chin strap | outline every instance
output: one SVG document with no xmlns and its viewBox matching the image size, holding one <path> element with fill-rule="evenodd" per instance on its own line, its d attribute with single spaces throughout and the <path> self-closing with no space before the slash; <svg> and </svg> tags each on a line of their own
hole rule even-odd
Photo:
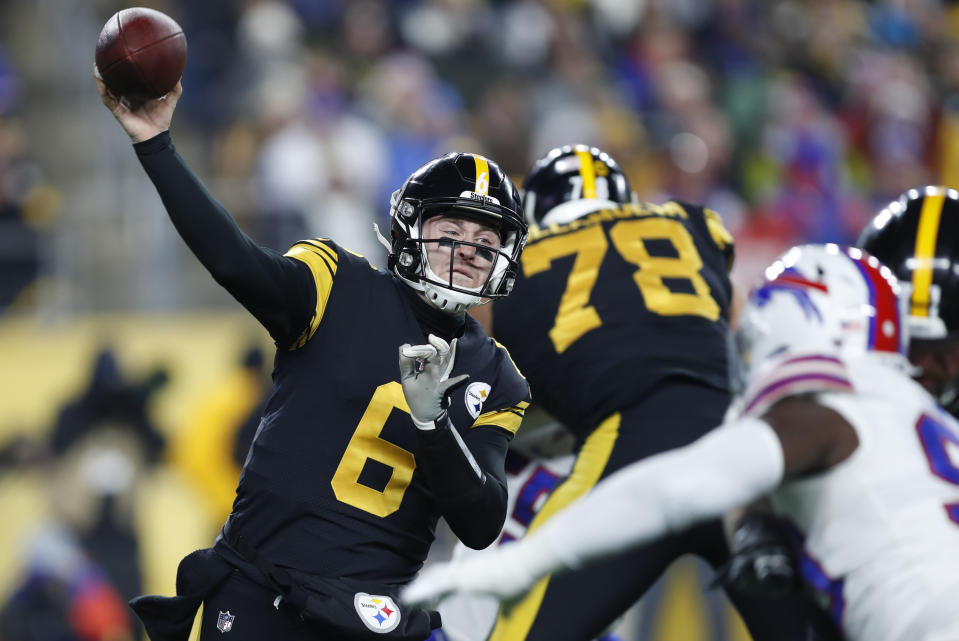
<svg viewBox="0 0 959 641">
<path fill-rule="evenodd" d="M 386 248 L 388 252 L 392 252 L 392 247 L 390 242 L 381 232 L 379 228 L 377 222 L 372 224 L 373 229 L 378 241 Z"/>
</svg>

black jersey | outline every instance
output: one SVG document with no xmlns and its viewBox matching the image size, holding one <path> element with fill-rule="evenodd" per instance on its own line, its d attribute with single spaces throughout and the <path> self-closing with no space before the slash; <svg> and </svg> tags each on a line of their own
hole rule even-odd
<svg viewBox="0 0 959 641">
<path fill-rule="evenodd" d="M 492 334 L 507 347 L 532 387 L 534 398 L 556 418 L 582 436 L 612 412 L 634 404 L 646 390 L 665 377 L 682 374 L 727 390 L 727 337 L 731 287 L 728 275 L 733 253 L 733 240 L 715 213 L 700 206 L 671 202 L 661 205 L 625 205 L 620 209 L 598 211 L 565 224 L 531 229 L 528 243 L 522 255 L 522 272 L 510 297 L 495 302 Z"/>
<path fill-rule="evenodd" d="M 364 259 L 323 238 L 299 243 L 284 255 L 255 245 L 212 198 L 178 156 L 167 133 L 134 146 L 180 235 L 212 275 L 269 330 L 277 345 L 272 391 L 244 467 L 231 515 L 216 549 L 232 563 L 243 566 L 243 557 L 227 542 L 241 536 L 271 563 L 305 574 L 392 583 L 408 581 L 424 562 L 439 515 L 468 546 L 483 547 L 497 538 L 506 515 L 504 456 L 529 401 L 529 388 L 504 349 L 491 340 L 471 316 L 452 317 L 434 309 L 394 276 L 376 269 Z M 454 429 L 417 430 L 412 422 L 399 379 L 399 347 L 404 343 L 423 344 L 429 332 L 458 342 L 452 375 L 470 374 L 469 382 L 451 391 L 448 415 Z"/>
<path fill-rule="evenodd" d="M 397 348 L 404 343 L 424 343 L 424 332 L 409 303 L 408 288 L 393 276 L 376 270 L 365 260 L 327 241 L 319 240 L 297 244 L 287 255 L 307 263 L 321 294 L 314 317 L 291 349 L 277 351 L 274 389 L 242 474 L 229 527 L 239 530 L 271 561 L 311 574 L 402 582 L 412 577 L 426 558 L 440 510 L 418 464 L 420 447 L 399 380 Z M 503 349 L 490 340 L 471 317 L 458 341 L 453 376 L 469 372 L 471 381 L 453 391 L 448 410 L 450 420 L 469 444 L 471 432 L 482 429 L 513 433 L 518 427 L 528 401 L 528 387 Z"/>
</svg>

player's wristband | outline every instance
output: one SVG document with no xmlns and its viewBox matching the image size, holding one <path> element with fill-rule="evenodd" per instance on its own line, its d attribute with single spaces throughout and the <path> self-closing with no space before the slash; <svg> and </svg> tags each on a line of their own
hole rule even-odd
<svg viewBox="0 0 959 641">
<path fill-rule="evenodd" d="M 459 458 L 455 453 L 458 449 L 467 463 L 474 476 L 473 481 L 478 480 L 482 486 L 486 481 L 486 475 L 479 466 L 466 444 L 449 418 L 446 409 L 431 422 L 425 423 L 418 421 L 414 418 L 414 423 L 423 436 L 420 437 L 440 448 L 427 447 L 427 451 L 434 453 L 429 455 L 439 454 L 438 460 L 443 460 L 445 464 L 451 464 L 455 467 L 460 467 Z"/>
<path fill-rule="evenodd" d="M 449 426 L 448 412 L 444 410 L 432 421 L 424 422 L 417 419 L 415 415 L 411 415 L 412 420 L 417 429 L 428 431 Z"/>
</svg>

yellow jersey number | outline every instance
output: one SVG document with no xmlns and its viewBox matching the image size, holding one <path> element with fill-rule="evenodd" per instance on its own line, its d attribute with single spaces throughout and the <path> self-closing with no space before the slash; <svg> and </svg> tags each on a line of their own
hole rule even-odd
<svg viewBox="0 0 959 641">
<path fill-rule="evenodd" d="M 643 297 L 647 309 L 663 316 L 694 315 L 714 321 L 719 318 L 720 309 L 700 271 L 704 265 L 691 235 L 681 222 L 668 217 L 619 221 L 608 230 L 608 238 L 623 259 L 637 266 L 633 278 Z M 599 224 L 566 234 L 545 239 L 525 248 L 522 257 L 523 272 L 528 278 L 547 270 L 555 259 L 571 255 L 575 257 L 553 326 L 548 332 L 557 353 L 562 353 L 586 333 L 601 326 L 602 320 L 589 300 L 609 245 L 607 234 Z M 654 239 L 667 239 L 677 251 L 677 257 L 651 256 L 645 243 Z M 664 282 L 664 278 L 685 278 L 691 283 L 694 293 L 672 292 Z"/>
<path fill-rule="evenodd" d="M 380 434 L 394 408 L 409 413 L 409 408 L 404 396 L 400 383 L 393 381 L 377 387 L 367 408 L 359 422 L 331 481 L 332 490 L 339 501 L 380 517 L 385 517 L 399 509 L 405 492 L 411 482 L 416 465 L 413 453 L 381 438 Z M 392 468 L 391 478 L 382 492 L 359 483 L 359 477 L 368 458 Z"/>
</svg>

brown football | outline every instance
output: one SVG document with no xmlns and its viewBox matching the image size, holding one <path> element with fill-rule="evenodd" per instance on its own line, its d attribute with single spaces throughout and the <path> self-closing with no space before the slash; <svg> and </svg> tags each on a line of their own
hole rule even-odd
<svg viewBox="0 0 959 641">
<path fill-rule="evenodd" d="M 162 97 L 175 87 L 184 70 L 187 56 L 187 43 L 182 29 L 172 18 L 161 12 L 147 8 L 135 7 L 122 10 L 112 16 L 106 23 L 100 33 L 96 47 L 95 60 L 99 72 L 108 89 L 114 94 L 135 102 Z"/>
</svg>

